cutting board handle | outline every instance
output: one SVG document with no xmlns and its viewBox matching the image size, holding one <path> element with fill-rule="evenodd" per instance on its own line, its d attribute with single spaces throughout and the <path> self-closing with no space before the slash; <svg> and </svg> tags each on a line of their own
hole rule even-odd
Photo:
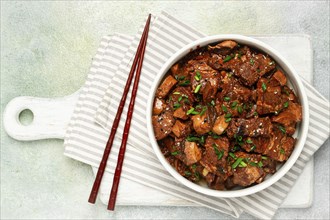
<svg viewBox="0 0 330 220">
<path fill-rule="evenodd" d="M 17 140 L 24 141 L 28 141 L 52 138 L 64 139 L 65 132 L 79 95 L 79 90 L 77 92 L 65 97 L 59 98 L 42 98 L 23 96 L 12 99 L 5 108 L 3 118 L 4 128 L 8 135 Z M 20 113 L 26 109 L 30 110 L 33 114 L 32 122 L 28 125 L 23 125 L 20 121 L 19 117 Z"/>
</svg>

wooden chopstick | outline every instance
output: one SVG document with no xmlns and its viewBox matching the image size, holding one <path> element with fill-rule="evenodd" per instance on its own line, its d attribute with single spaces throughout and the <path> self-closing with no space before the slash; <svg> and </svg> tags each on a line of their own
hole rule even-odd
<svg viewBox="0 0 330 220">
<path fill-rule="evenodd" d="M 120 148 L 118 157 L 117 164 L 113 180 L 113 184 L 112 187 L 108 204 L 108 210 L 114 210 L 118 189 L 119 184 L 121 175 L 122 167 L 124 159 L 129 131 L 134 108 L 135 100 L 138 88 L 144 56 L 147 41 L 149 26 L 149 22 L 146 27 L 147 30 L 146 35 L 146 39 L 143 43 L 143 44 L 138 64 L 137 71 L 134 81 L 131 98 L 129 106 L 126 120 Z M 149 13 L 149 17 L 148 20 L 149 20 L 151 16 Z"/>
<path fill-rule="evenodd" d="M 107 162 L 112 146 L 114 139 L 120 120 L 121 115 L 124 107 L 127 96 L 134 74 L 137 64 L 140 59 L 140 57 L 143 47 L 145 48 L 145 44 L 148 34 L 150 21 L 151 19 L 151 15 L 150 13 L 138 46 L 136 54 L 134 58 L 133 62 L 124 90 L 123 95 L 121 99 L 111 130 L 111 132 L 104 151 L 98 170 L 89 198 L 88 202 L 92 203 L 94 204 L 96 200 L 98 192 L 101 182 L 106 166 Z"/>
</svg>

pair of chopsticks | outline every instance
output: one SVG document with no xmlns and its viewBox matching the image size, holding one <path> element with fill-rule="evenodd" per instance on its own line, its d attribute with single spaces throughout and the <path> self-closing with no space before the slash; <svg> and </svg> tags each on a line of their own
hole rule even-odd
<svg viewBox="0 0 330 220">
<path fill-rule="evenodd" d="M 127 141 L 130 128 L 131 121 L 133 113 L 135 101 L 143 62 L 146 45 L 148 36 L 149 26 L 150 26 L 151 14 L 149 14 L 143 33 L 140 40 L 126 84 L 124 90 L 123 95 L 120 102 L 115 119 L 112 126 L 110 135 L 105 148 L 98 170 L 92 189 L 90 195 L 88 202 L 95 203 L 98 192 L 101 182 L 106 166 L 109 155 L 111 150 L 115 135 L 119 124 L 121 115 L 124 107 L 127 95 L 137 66 L 137 69 L 132 91 L 131 99 L 129 105 L 128 111 L 123 134 L 116 167 L 112 187 L 108 204 L 108 210 L 114 210 L 120 180 L 121 172 L 125 154 Z"/>
</svg>

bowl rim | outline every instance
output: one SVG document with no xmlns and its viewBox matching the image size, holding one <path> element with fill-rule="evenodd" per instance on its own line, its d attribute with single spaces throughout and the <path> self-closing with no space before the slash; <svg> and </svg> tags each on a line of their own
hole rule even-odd
<svg viewBox="0 0 330 220">
<path fill-rule="evenodd" d="M 177 180 L 182 184 L 200 193 L 211 196 L 227 198 L 238 197 L 250 195 L 260 191 L 270 186 L 275 183 L 287 173 L 295 163 L 299 157 L 304 146 L 307 136 L 309 121 L 309 109 L 307 96 L 302 81 L 296 71 L 293 67 L 279 52 L 268 45 L 254 38 L 241 35 L 231 34 L 219 34 L 205 37 L 197 40 L 185 46 L 179 50 L 168 59 L 156 76 L 152 85 L 148 99 L 146 115 L 147 123 L 147 129 L 150 142 L 157 157 L 166 170 Z M 153 102 L 156 90 L 161 81 L 171 66 L 185 55 L 199 47 L 218 42 L 224 40 L 233 40 L 239 43 L 253 47 L 271 56 L 280 67 L 284 70 L 286 75 L 289 80 L 295 87 L 295 91 L 302 107 L 302 115 L 303 119 L 300 123 L 300 127 L 296 129 L 299 133 L 294 149 L 288 160 L 271 176 L 259 184 L 254 185 L 246 188 L 235 190 L 228 190 L 222 191 L 204 187 L 190 181 L 179 174 L 166 160 L 161 151 L 155 138 L 152 123 L 152 114 Z"/>
</svg>

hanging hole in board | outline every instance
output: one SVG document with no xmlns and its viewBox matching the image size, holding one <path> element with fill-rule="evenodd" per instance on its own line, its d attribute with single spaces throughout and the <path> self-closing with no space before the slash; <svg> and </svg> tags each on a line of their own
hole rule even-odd
<svg viewBox="0 0 330 220">
<path fill-rule="evenodd" d="M 29 109 L 26 109 L 22 111 L 19 114 L 19 120 L 22 125 L 27 126 L 31 124 L 33 120 L 34 116 L 33 112 Z"/>
</svg>

